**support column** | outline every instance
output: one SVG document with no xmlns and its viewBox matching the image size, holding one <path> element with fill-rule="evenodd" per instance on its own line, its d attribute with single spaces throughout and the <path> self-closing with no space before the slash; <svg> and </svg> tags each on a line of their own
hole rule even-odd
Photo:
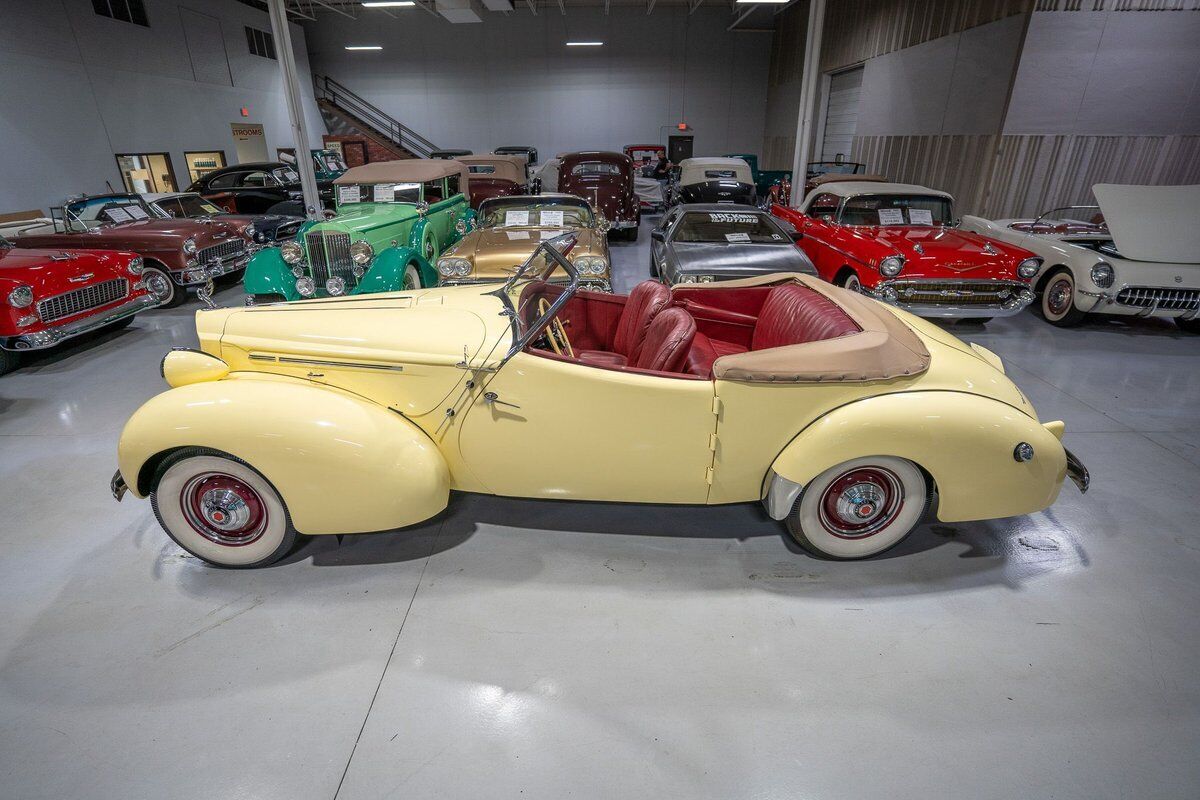
<svg viewBox="0 0 1200 800">
<path fill-rule="evenodd" d="M 809 0 L 809 7 L 800 99 L 792 173 L 792 191 L 790 202 L 791 207 L 798 207 L 804 196 L 803 188 L 806 180 L 806 170 L 810 157 L 814 137 L 815 107 L 826 0 Z"/>
<path fill-rule="evenodd" d="M 310 149 L 309 139 L 303 112 L 302 99 L 284 0 L 268 0 L 271 26 L 276 46 L 276 51 L 282 74 L 296 157 L 296 167 L 300 177 L 306 216 L 310 219 L 320 219 L 322 215 L 322 206 L 319 196 Z"/>
</svg>

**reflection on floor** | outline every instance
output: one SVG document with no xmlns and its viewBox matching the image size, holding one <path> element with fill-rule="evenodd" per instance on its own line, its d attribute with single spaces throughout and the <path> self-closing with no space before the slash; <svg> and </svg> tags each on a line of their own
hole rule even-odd
<svg viewBox="0 0 1200 800">
<path fill-rule="evenodd" d="M 313 540 L 276 568 L 250 572 L 212 570 L 181 553 L 160 531 L 146 502 L 113 503 L 108 494 L 116 438 L 127 415 L 161 387 L 158 360 L 170 346 L 194 345 L 193 303 L 143 315 L 127 330 L 45 355 L 0 380 L 0 481 L 6 502 L 0 544 L 0 796 L 13 797 L 329 798 L 457 797 L 1194 797 L 1200 794 L 1200 629 L 1200 544 L 1193 501 L 1200 493 L 1200 341 L 1159 322 L 1094 322 L 1073 330 L 1057 330 L 1032 315 L 949 329 L 996 351 L 1045 419 L 1066 419 L 1068 444 L 1092 470 L 1093 490 L 1085 499 L 1070 485 L 1052 509 L 1030 517 L 952 525 L 930 522 L 884 559 L 850 564 L 819 562 L 795 550 L 755 505 L 707 509 L 523 501 L 460 495 L 440 517 L 402 533 Z M 648 273 L 648 220 L 637 243 L 613 242 L 618 291 L 626 291 Z M 241 303 L 240 290 L 226 289 L 221 304 Z"/>
</svg>

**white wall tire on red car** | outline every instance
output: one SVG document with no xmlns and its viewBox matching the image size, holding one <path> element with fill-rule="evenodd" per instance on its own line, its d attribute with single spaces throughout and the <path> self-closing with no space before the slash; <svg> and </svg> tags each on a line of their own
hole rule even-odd
<svg viewBox="0 0 1200 800">
<path fill-rule="evenodd" d="M 928 489 L 923 472 L 914 464 L 906 460 L 888 456 L 871 456 L 848 461 L 826 470 L 805 486 L 786 522 L 789 531 L 798 544 L 817 555 L 842 560 L 865 558 L 879 554 L 902 541 L 920 521 L 927 505 Z"/>
<path fill-rule="evenodd" d="M 286 554 L 295 543 L 296 534 L 284 503 L 270 482 L 244 462 L 213 451 L 190 449 L 181 452 L 169 462 L 151 493 L 152 507 L 162 527 L 179 546 L 198 558 L 216 566 L 238 568 L 265 566 Z"/>
</svg>

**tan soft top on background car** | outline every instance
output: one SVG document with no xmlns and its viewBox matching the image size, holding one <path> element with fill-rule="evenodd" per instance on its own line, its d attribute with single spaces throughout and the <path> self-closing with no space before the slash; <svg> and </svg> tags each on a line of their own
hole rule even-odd
<svg viewBox="0 0 1200 800">
<path fill-rule="evenodd" d="M 716 379 L 749 382 L 791 383 L 812 382 L 868 382 L 923 374 L 930 366 L 930 353 L 916 333 L 883 307 L 859 294 L 839 288 L 813 277 L 791 273 L 774 273 L 743 279 L 711 283 L 683 284 L 676 288 L 688 290 L 767 286 L 796 283 L 811 289 L 833 301 L 860 327 L 860 332 L 835 338 L 723 356 L 713 363 L 713 375 Z"/>
<path fill-rule="evenodd" d="M 526 180 L 526 160 L 523 156 L 488 153 L 489 154 L 478 154 L 460 157 L 456 160 L 468 166 L 477 165 L 489 165 L 494 167 L 495 171 L 491 173 L 479 173 L 479 177 L 509 180 L 522 185 Z"/>
<path fill-rule="evenodd" d="M 748 163 L 744 159 L 728 157 L 697 157 L 682 160 L 679 165 L 680 169 L 679 184 L 686 185 L 702 183 L 713 179 L 706 176 L 706 170 L 734 171 L 737 181 L 744 183 L 753 183 L 752 173 Z"/>
<path fill-rule="evenodd" d="M 380 183 L 420 183 L 454 175 L 460 175 L 460 187 L 465 195 L 470 175 L 465 165 L 458 160 L 446 159 L 402 159 L 393 161 L 373 162 L 351 168 L 334 180 L 335 185 L 373 184 Z"/>
</svg>

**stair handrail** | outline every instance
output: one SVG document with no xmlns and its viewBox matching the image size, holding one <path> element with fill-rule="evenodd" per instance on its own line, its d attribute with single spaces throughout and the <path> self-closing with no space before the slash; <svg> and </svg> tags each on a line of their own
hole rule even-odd
<svg viewBox="0 0 1200 800">
<path fill-rule="evenodd" d="M 422 157 L 426 157 L 439 148 L 430 141 L 332 78 L 313 73 L 314 88 L 318 99 L 326 99 L 336 106 L 361 119 L 388 137 L 394 144 Z"/>
</svg>

